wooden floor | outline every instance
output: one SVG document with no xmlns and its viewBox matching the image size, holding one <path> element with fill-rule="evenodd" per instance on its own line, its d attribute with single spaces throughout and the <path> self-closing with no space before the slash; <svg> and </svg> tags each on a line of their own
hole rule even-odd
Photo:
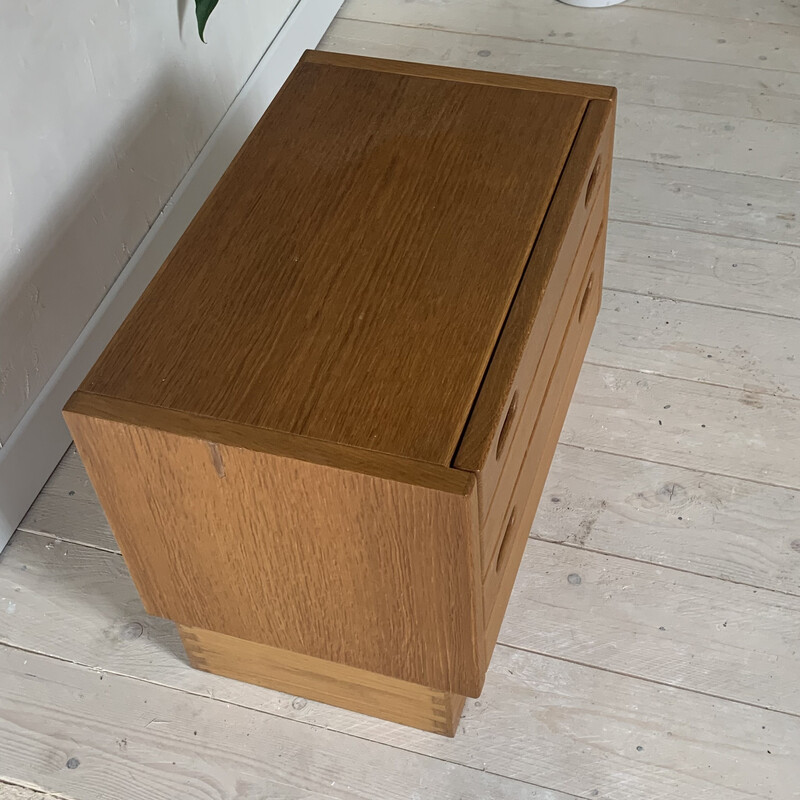
<svg viewBox="0 0 800 800">
<path fill-rule="evenodd" d="M 144 800 L 300 798 L 723 800 L 800 798 L 800 52 L 800 6 L 791 0 L 634 0 L 605 11 L 578 10 L 550 0 L 349 0 L 322 43 L 323 49 L 613 84 L 621 91 L 604 304 L 481 699 L 467 703 L 457 738 L 450 740 L 190 670 L 172 624 L 146 616 L 76 454 L 69 451 L 0 560 L 0 797 L 29 799 L 46 792 L 77 800 Z"/>
</svg>

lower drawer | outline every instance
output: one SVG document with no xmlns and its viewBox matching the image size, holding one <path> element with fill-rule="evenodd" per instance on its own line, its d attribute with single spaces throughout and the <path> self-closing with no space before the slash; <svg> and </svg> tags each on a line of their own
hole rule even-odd
<svg viewBox="0 0 800 800">
<path fill-rule="evenodd" d="M 487 661 L 493 649 L 553 456 L 600 306 L 605 242 L 605 225 L 599 233 L 573 309 L 557 360 L 551 374 L 528 447 L 509 503 L 502 521 L 502 533 L 491 555 L 483 583 L 483 598 L 486 627 Z"/>
</svg>

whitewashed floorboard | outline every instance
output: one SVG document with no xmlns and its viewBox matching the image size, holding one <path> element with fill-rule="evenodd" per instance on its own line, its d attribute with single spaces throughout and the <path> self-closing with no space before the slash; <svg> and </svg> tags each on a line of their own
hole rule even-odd
<svg viewBox="0 0 800 800">
<path fill-rule="evenodd" d="M 757 587 L 800 595 L 800 492 L 678 467 L 559 444 L 533 527 L 533 537 L 665 566 Z"/>
<path fill-rule="evenodd" d="M 496 650 L 481 700 L 469 702 L 456 739 L 450 740 L 195 671 L 186 666 L 173 625 L 145 615 L 119 555 L 65 543 L 47 549 L 45 539 L 22 534 L 13 540 L 1 574 L 19 576 L 15 612 L 5 616 L 6 640 L 25 650 L 0 652 L 6 663 L 0 694 L 4 707 L 0 719 L 13 726 L 0 740 L 11 742 L 0 760 L 5 774 L 21 768 L 13 741 L 26 741 L 24 770 L 37 785 L 70 791 L 71 783 L 53 783 L 54 776 L 63 777 L 65 761 L 74 756 L 91 768 L 94 759 L 113 756 L 114 738 L 136 742 L 134 762 L 155 760 L 152 786 L 174 790 L 173 777 L 192 775 L 213 755 L 235 754 L 245 782 L 253 766 L 241 730 L 253 733 L 261 763 L 290 773 L 284 779 L 300 781 L 301 765 L 312 769 L 305 781 L 313 781 L 320 760 L 343 761 L 334 779 L 370 789 L 369 776 L 358 772 L 372 756 L 365 744 L 338 745 L 331 730 L 323 740 L 308 737 L 273 717 L 236 716 L 225 705 L 213 706 L 208 697 L 322 727 L 542 786 L 579 797 L 612 797 L 618 800 L 660 799 L 783 798 L 800 776 L 800 718 L 661 685 L 501 646 Z M 184 690 L 175 693 L 108 674 L 129 675 Z M 395 769 L 384 778 L 395 792 L 394 774 L 416 774 L 393 755 Z M 86 665 L 86 669 L 41 658 L 26 650 L 42 651 Z M 216 780 L 225 787 L 230 767 L 215 760 Z M 91 774 L 80 783 L 82 797 L 93 798 Z M 41 591 L 58 574 L 59 592 Z M 111 757 L 104 768 L 114 774 L 117 762 Z M 48 718 L 40 704 L 58 710 Z M 479 793 L 465 797 L 507 796 Z M 173 760 L 181 769 L 168 770 Z"/>
<path fill-rule="evenodd" d="M 606 289 L 628 291 L 736 309 L 800 318 L 800 248 L 759 241 L 749 241 L 705 233 L 697 233 L 612 220 L 609 224 L 604 283 Z"/>
<path fill-rule="evenodd" d="M 624 4 L 604 11 L 602 22 L 597 14 L 558 3 L 526 0 L 506 0 L 501 10 L 491 3 L 480 0 L 459 0 L 455 2 L 435 2 L 416 0 L 400 3 L 395 0 L 348 0 L 339 14 L 340 18 L 370 20 L 413 27 L 427 27 L 466 33 L 490 34 L 497 37 L 580 46 L 595 49 L 656 55 L 696 62 L 699 71 L 705 62 L 731 64 L 800 73 L 798 53 L 800 27 L 774 25 L 742 20 L 678 14 L 672 12 L 638 8 Z"/>
<path fill-rule="evenodd" d="M 800 183 L 717 172 L 709 170 L 653 164 L 616 158 L 613 166 L 610 217 L 615 220 L 665 227 L 685 231 L 713 233 L 743 240 L 758 240 L 774 244 L 800 245 Z"/>
<path fill-rule="evenodd" d="M 682 379 L 718 384 L 751 392 L 800 398 L 800 320 L 607 290 L 603 294 L 602 307 L 586 358 L 588 362 L 604 366 L 613 366 Z"/>
<path fill-rule="evenodd" d="M 800 428 L 800 401 L 640 373 L 635 371 L 584 364 L 562 433 L 561 442 L 582 447 L 792 488 L 800 488 L 800 460 L 797 454 L 797 432 Z"/>
<path fill-rule="evenodd" d="M 615 154 L 621 158 L 699 168 L 716 171 L 800 181 L 800 141 L 796 125 L 720 116 L 716 114 L 632 104 L 621 97 L 618 110 Z"/>
<path fill-rule="evenodd" d="M 118 552 L 118 547 L 104 513 L 90 484 L 84 468 L 73 444 L 60 462 L 47 484 L 39 494 L 19 526 L 19 530 L 33 532 Z"/>
<path fill-rule="evenodd" d="M 530 539 L 499 639 L 507 645 L 714 695 L 800 715 L 800 652 L 797 625 L 800 615 L 800 597 L 784 595 L 672 570 Z"/>
<path fill-rule="evenodd" d="M 477 800 L 488 797 L 518 800 L 569 800 L 569 796 L 496 775 L 378 743 L 343 736 L 335 732 L 204 697 L 97 671 L 9 648 L 1 648 L 0 661 L 3 676 L 0 691 L 0 773 L 23 773 L 51 791 L 75 793 L 83 800 L 126 798 L 130 800 L 237 800 L 262 798 L 303 799 L 445 798 Z"/>
<path fill-rule="evenodd" d="M 500 40 L 496 37 L 337 18 L 320 44 L 320 49 L 378 57 L 442 64 L 457 67 L 524 74 L 583 82 L 610 84 L 618 87 L 620 104 L 635 104 L 709 113 L 731 118 L 749 118 L 771 122 L 800 123 L 800 75 L 732 65 L 704 63 L 700 69 L 695 62 L 665 57 L 507 39 Z"/>
<path fill-rule="evenodd" d="M 800 4 L 795 0 L 768 0 L 764 2 L 754 2 L 754 0 L 628 0 L 629 5 L 637 7 L 699 15 L 773 23 L 783 25 L 800 25 Z"/>
<path fill-rule="evenodd" d="M 43 792 L 33 789 L 17 785 L 2 782 L 2 778 L 0 778 L 0 800 L 71 800 L 64 795 L 57 795 L 47 792 Z"/>
</svg>

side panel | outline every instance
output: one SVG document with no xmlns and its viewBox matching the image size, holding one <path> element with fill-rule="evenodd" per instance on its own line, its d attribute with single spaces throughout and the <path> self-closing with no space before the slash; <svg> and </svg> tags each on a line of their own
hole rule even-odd
<svg viewBox="0 0 800 800">
<path fill-rule="evenodd" d="M 482 688 L 484 667 L 477 525 L 477 503 L 474 482 L 465 496 L 279 456 L 66 411 L 67 422 L 148 612 L 180 623 L 300 653 L 454 693 L 477 696 Z"/>
</svg>

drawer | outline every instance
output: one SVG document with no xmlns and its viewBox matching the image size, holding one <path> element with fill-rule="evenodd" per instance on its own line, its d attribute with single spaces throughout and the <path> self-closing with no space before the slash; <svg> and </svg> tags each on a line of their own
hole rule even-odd
<svg viewBox="0 0 800 800">
<path fill-rule="evenodd" d="M 476 474 L 480 525 L 484 525 L 497 489 L 505 485 L 501 507 L 505 508 L 535 423 L 538 404 L 525 402 L 535 382 L 541 399 L 564 331 L 566 314 L 557 313 L 565 295 L 570 309 L 576 290 L 573 268 L 577 263 L 587 263 L 596 233 L 606 213 L 613 138 L 613 115 L 606 104 L 590 102 L 505 322 L 453 461 L 453 466 Z M 482 543 L 482 565 L 487 566 L 485 547 Z"/>
<path fill-rule="evenodd" d="M 488 499 L 481 515 L 481 531 L 480 540 L 482 569 L 484 574 L 492 567 L 491 559 L 503 530 L 504 517 L 533 431 L 540 413 L 555 365 L 562 356 L 569 325 L 574 324 L 573 313 L 577 299 L 586 289 L 586 277 L 605 218 L 605 204 L 601 202 L 596 205 L 586 228 L 544 344 L 534 377 L 526 396 L 519 401 L 517 434 L 507 444 L 504 462 L 492 497 Z"/>
<path fill-rule="evenodd" d="M 546 390 L 511 498 L 500 519 L 500 525 L 495 531 L 498 535 L 490 538 L 495 542 L 483 581 L 483 597 L 488 657 L 494 645 L 522 556 L 567 411 L 600 306 L 605 242 L 605 225 L 596 238 L 588 267 L 584 274 L 580 292 L 573 305 L 569 325 L 554 368 L 551 373 Z"/>
</svg>

